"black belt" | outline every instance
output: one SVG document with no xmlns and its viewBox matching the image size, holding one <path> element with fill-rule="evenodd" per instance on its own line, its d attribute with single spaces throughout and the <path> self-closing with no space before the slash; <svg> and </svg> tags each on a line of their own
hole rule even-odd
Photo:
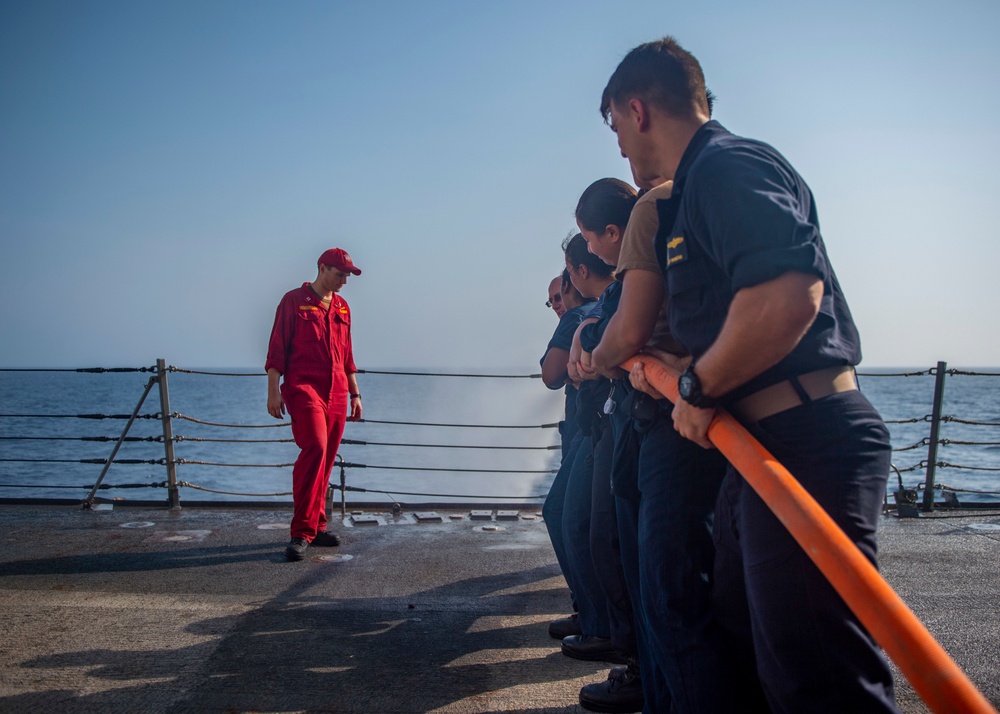
<svg viewBox="0 0 1000 714">
<path fill-rule="evenodd" d="M 853 366 L 836 366 L 799 375 L 762 389 L 742 399 L 731 406 L 729 411 L 743 421 L 755 422 L 809 402 L 837 393 L 856 390 L 857 386 L 855 372 Z"/>
</svg>

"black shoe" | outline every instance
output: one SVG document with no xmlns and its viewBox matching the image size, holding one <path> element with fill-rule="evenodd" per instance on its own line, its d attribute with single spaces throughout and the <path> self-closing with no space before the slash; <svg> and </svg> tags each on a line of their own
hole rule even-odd
<svg viewBox="0 0 1000 714">
<path fill-rule="evenodd" d="M 319 531 L 309 545 L 321 547 L 332 547 L 340 545 L 340 540 L 337 535 L 326 531 Z"/>
<path fill-rule="evenodd" d="M 562 653 L 571 658 L 590 661 L 602 661 L 620 664 L 625 664 L 626 660 L 613 646 L 609 639 L 586 635 L 571 635 L 562 640 Z"/>
<path fill-rule="evenodd" d="M 606 681 L 586 685 L 580 690 L 579 701 L 582 708 L 597 712 L 617 713 L 640 712 L 645 707 L 640 672 L 636 663 L 630 662 L 628 666 L 612 668 Z"/>
<path fill-rule="evenodd" d="M 304 559 L 306 550 L 309 545 L 307 541 L 301 538 L 292 538 L 285 550 L 285 556 L 288 561 L 300 561 Z"/>
<path fill-rule="evenodd" d="M 550 637 L 560 640 L 572 635 L 579 635 L 583 633 L 580 627 L 578 614 L 575 613 L 569 616 L 557 619 L 551 622 L 548 629 Z"/>
</svg>

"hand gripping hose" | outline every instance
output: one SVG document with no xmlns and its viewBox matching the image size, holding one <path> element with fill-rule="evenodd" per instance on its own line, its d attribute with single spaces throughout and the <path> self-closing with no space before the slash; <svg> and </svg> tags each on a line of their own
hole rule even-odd
<svg viewBox="0 0 1000 714">
<path fill-rule="evenodd" d="M 708 438 L 727 458 L 775 514 L 897 666 L 934 713 L 997 714 L 995 710 L 875 568 L 824 510 L 785 468 L 741 425 L 725 411 L 719 409 L 708 431 Z M 628 371 L 637 361 L 643 364 L 647 381 L 674 403 L 678 399 L 677 372 L 652 357 L 639 355 L 621 364 Z"/>
</svg>

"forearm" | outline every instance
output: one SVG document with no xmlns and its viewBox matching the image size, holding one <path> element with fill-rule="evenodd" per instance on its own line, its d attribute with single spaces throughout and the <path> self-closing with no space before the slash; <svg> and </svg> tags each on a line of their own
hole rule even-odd
<svg viewBox="0 0 1000 714">
<path fill-rule="evenodd" d="M 593 353 L 592 360 L 596 369 L 607 376 L 616 376 L 617 369 L 622 362 L 633 356 L 647 344 L 654 330 L 663 305 L 663 279 L 661 273 L 638 269 L 626 271 L 623 279 L 621 299 L 617 310 L 610 319 L 600 343 Z"/>
<path fill-rule="evenodd" d="M 569 351 L 559 348 L 553 347 L 548 350 L 541 364 L 541 374 L 542 380 L 546 387 L 553 390 L 561 388 L 565 385 L 568 375 Z"/>
<path fill-rule="evenodd" d="M 282 374 L 275 368 L 267 368 L 268 381 L 267 410 L 270 415 L 279 419 L 283 416 L 286 410 L 284 402 L 280 390 L 279 381 Z"/>
<path fill-rule="evenodd" d="M 583 349 L 580 337 L 581 333 L 586 326 L 597 322 L 597 318 L 588 318 L 581 323 L 574 334 L 567 367 L 569 379 L 576 383 L 591 379 L 597 379 L 597 374 L 593 370 L 590 364 L 590 354 Z"/>
<path fill-rule="evenodd" d="M 645 345 L 650 335 L 634 330 L 620 314 L 616 313 L 609 322 L 599 344 L 592 353 L 592 365 L 597 371 L 606 376 L 621 376 L 616 374 L 622 362 L 633 356 Z"/>
<path fill-rule="evenodd" d="M 271 368 L 267 370 L 268 384 L 268 390 L 269 394 L 280 394 L 280 382 L 281 374 L 277 369 Z"/>
<path fill-rule="evenodd" d="M 360 391 L 355 372 L 349 372 L 347 375 L 350 396 L 349 399 L 349 406 L 348 421 L 357 421 L 361 420 L 363 413 Z"/>
</svg>

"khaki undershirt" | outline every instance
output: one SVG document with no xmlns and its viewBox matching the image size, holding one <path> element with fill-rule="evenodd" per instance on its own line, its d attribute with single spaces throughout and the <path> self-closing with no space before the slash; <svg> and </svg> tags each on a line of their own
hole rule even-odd
<svg viewBox="0 0 1000 714">
<path fill-rule="evenodd" d="M 673 183 L 669 181 L 643 194 L 634 206 L 624 233 L 617 266 L 614 276 L 619 281 L 623 281 L 625 273 L 629 270 L 643 270 L 662 275 L 657 259 L 655 244 L 655 239 L 658 228 L 658 217 L 655 200 L 670 198 Z M 647 346 L 651 346 L 678 356 L 686 356 L 687 352 L 683 347 L 670 333 L 665 296 L 657 321 Z"/>
</svg>

